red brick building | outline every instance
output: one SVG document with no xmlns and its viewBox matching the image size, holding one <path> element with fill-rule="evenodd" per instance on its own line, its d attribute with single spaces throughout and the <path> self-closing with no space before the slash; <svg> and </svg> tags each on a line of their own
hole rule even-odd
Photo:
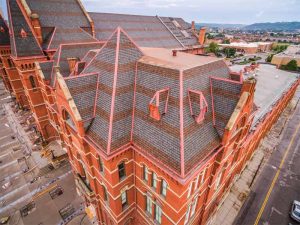
<svg viewBox="0 0 300 225">
<path fill-rule="evenodd" d="M 80 2 L 76 0 L 50 1 L 10 0 L 8 6 L 11 34 L 10 46 L 12 50 L 10 58 L 16 67 L 29 106 L 35 117 L 38 128 L 45 140 L 61 139 L 71 161 L 79 195 L 84 195 L 89 216 L 95 217 L 99 224 L 205 224 L 217 208 L 232 183 L 249 160 L 261 139 L 269 129 L 293 95 L 299 82 L 297 77 L 287 78 L 288 74 L 282 74 L 285 83 L 290 85 L 279 89 L 279 99 L 266 99 L 261 106 L 257 106 L 255 88 L 261 88 L 261 81 L 231 71 L 222 59 L 188 54 L 184 52 L 197 53 L 198 49 L 203 49 L 203 37 L 195 35 L 194 28 L 179 18 L 150 17 L 96 13 L 86 13 Z M 276 88 L 281 87 L 282 83 L 276 83 Z M 119 25 L 126 27 L 113 29 Z M 8 75 L 9 84 L 13 82 Z"/>
</svg>

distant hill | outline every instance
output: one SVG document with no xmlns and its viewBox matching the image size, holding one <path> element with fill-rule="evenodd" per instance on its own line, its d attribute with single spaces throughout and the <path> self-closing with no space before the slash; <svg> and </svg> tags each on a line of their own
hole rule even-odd
<svg viewBox="0 0 300 225">
<path fill-rule="evenodd" d="M 261 31 L 259 30 L 272 31 L 291 31 L 300 30 L 300 22 L 277 22 L 273 23 L 255 23 L 251 25 L 246 26 L 241 29 L 246 30 L 248 30 L 253 31 L 251 30 L 256 30 Z"/>
<path fill-rule="evenodd" d="M 242 29 L 240 28 L 247 26 L 243 24 L 226 24 L 210 23 L 197 23 L 195 24 L 197 28 L 205 27 L 214 28 L 232 29 Z"/>
</svg>

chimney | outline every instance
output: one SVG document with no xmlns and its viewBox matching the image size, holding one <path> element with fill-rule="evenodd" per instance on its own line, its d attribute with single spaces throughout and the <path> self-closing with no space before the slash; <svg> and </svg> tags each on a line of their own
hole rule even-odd
<svg viewBox="0 0 300 225">
<path fill-rule="evenodd" d="M 192 31 L 195 31 L 195 21 L 192 21 L 191 26 Z"/>
<path fill-rule="evenodd" d="M 177 50 L 172 50 L 173 56 L 176 57 L 177 55 Z"/>
<path fill-rule="evenodd" d="M 205 41 L 206 27 L 203 27 L 200 29 L 199 36 L 198 40 L 200 45 L 203 45 Z"/>
<path fill-rule="evenodd" d="M 75 69 L 76 63 L 80 60 L 77 58 L 67 58 L 68 63 L 69 65 L 70 73 L 72 73 Z"/>
<path fill-rule="evenodd" d="M 39 15 L 35 13 L 31 14 L 31 20 L 33 27 L 34 30 L 38 41 L 41 45 L 43 41 L 42 35 L 42 33 L 39 17 Z"/>
</svg>

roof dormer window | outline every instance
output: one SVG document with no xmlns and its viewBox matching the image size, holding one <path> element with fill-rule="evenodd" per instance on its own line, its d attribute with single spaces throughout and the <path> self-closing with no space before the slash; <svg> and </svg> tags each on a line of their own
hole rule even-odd
<svg viewBox="0 0 300 225">
<path fill-rule="evenodd" d="M 158 121 L 161 120 L 161 115 L 164 115 L 167 111 L 169 95 L 169 88 L 165 88 L 156 92 L 155 93 L 149 104 L 149 116 L 154 119 Z"/>
<path fill-rule="evenodd" d="M 198 124 L 202 123 L 208 110 L 208 105 L 206 100 L 202 92 L 201 91 L 189 90 L 188 93 L 190 108 L 191 115 L 193 116 L 195 120 Z"/>
<path fill-rule="evenodd" d="M 22 28 L 20 34 L 22 38 L 26 38 L 27 36 L 27 35 L 26 31 Z"/>
</svg>

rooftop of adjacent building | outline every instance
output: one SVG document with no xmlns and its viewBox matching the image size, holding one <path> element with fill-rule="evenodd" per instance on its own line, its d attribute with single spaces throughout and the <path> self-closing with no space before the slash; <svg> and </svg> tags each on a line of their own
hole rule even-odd
<svg viewBox="0 0 300 225">
<path fill-rule="evenodd" d="M 249 48 L 256 48 L 260 46 L 261 45 L 269 45 L 273 43 L 269 42 L 253 42 L 249 43 L 243 42 L 233 42 L 229 44 L 219 44 L 220 46 L 229 47 L 234 47 Z"/>
<path fill-rule="evenodd" d="M 292 84 L 299 78 L 299 74 L 291 72 L 278 69 L 273 65 L 264 64 L 260 64 L 259 69 L 252 73 L 244 74 L 244 78 L 246 79 L 250 77 L 255 77 L 257 81 L 256 88 L 254 96 L 254 102 L 258 108 L 252 125 L 253 129 L 257 123 L 271 110 L 273 106 L 281 97 L 284 93 L 288 91 Z M 230 67 L 232 71 L 237 72 L 244 69 L 245 65 L 234 65 Z"/>
<path fill-rule="evenodd" d="M 300 58 L 300 45 L 290 45 L 285 51 L 278 54 L 275 56 L 281 56 L 283 57 L 288 56 L 286 57 Z"/>
</svg>

